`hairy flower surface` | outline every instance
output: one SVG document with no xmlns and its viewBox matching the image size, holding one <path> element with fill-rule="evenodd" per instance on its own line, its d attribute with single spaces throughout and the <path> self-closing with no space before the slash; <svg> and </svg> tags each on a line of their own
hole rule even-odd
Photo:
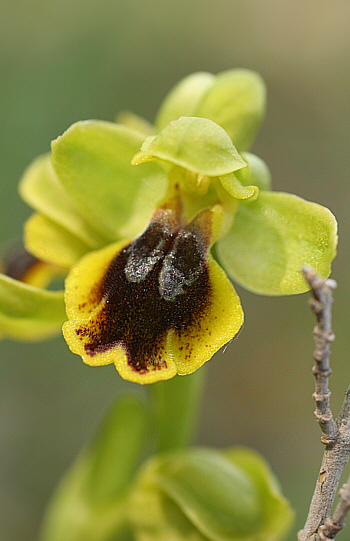
<svg viewBox="0 0 350 541">
<path fill-rule="evenodd" d="M 190 374 L 211 358 L 213 354 L 237 334 L 243 323 L 243 314 L 238 297 L 226 275 L 210 253 L 215 242 L 215 257 L 231 278 L 252 291 L 268 295 L 298 294 L 308 289 L 299 269 L 307 263 L 326 278 L 336 251 L 337 229 L 335 218 L 328 209 L 290 194 L 270 192 L 270 172 L 265 163 L 247 150 L 264 115 L 265 89 L 259 75 L 246 70 L 231 70 L 215 76 L 205 73 L 194 74 L 181 81 L 164 100 L 154 126 L 127 112 L 118 123 L 91 121 L 76 123 L 52 144 L 52 154 L 38 158 L 26 171 L 20 185 L 21 196 L 36 211 L 25 226 L 25 244 L 28 251 L 41 261 L 68 274 L 65 285 L 65 302 L 68 321 L 64 323 L 63 332 L 69 347 L 92 366 L 114 363 L 122 378 L 141 383 L 150 383 L 179 374 Z M 0 279 L 1 310 L 0 327 L 2 334 L 22 339 L 46 337 L 63 323 L 63 294 L 19 282 L 15 278 L 2 275 Z M 53 306 L 51 318 L 41 306 Z"/>
<path fill-rule="evenodd" d="M 143 383 L 147 383 L 172 377 L 177 373 L 184 375 L 191 373 L 212 357 L 217 350 L 236 335 L 243 323 L 243 315 L 239 300 L 232 286 L 209 252 L 212 241 L 213 221 L 218 220 L 219 208 L 203 210 L 190 224 L 182 224 L 180 211 L 168 206 L 157 210 L 145 232 L 130 243 L 121 242 L 85 256 L 73 270 L 66 281 L 66 302 L 69 321 L 63 327 L 64 336 L 72 351 L 81 355 L 85 362 L 92 365 L 115 364 L 120 374 L 126 379 Z"/>
</svg>

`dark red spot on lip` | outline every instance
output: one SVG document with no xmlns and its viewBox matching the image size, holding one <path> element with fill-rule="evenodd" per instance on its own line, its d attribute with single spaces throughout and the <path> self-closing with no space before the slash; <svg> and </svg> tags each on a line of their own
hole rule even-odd
<svg viewBox="0 0 350 541">
<path fill-rule="evenodd" d="M 198 231 L 194 232 L 188 227 L 183 227 L 176 223 L 161 219 L 158 215 L 143 234 L 117 254 L 109 266 L 99 288 L 94 291 L 95 300 L 106 299 L 99 314 L 86 325 L 79 328 L 76 333 L 84 339 L 84 346 L 88 355 L 93 356 L 97 353 L 106 351 L 120 344 L 125 349 L 130 367 L 141 373 L 165 366 L 164 355 L 167 334 L 171 329 L 180 334 L 201 319 L 210 305 L 211 289 L 206 253 L 207 249 L 206 242 Z"/>
</svg>

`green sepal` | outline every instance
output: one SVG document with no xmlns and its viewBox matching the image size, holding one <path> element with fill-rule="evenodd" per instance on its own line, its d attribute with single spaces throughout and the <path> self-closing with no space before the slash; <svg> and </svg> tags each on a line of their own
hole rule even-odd
<svg viewBox="0 0 350 541">
<path fill-rule="evenodd" d="M 170 538 L 179 541 L 191 539 L 218 541 L 270 541 L 279 539 L 290 524 L 291 514 L 287 503 L 281 495 L 273 475 L 269 470 L 262 458 L 247 450 L 242 451 L 243 459 L 239 452 L 237 462 L 234 451 L 228 453 L 202 448 L 194 448 L 163 454 L 148 461 L 142 470 L 131 496 L 130 507 L 130 518 L 135 530 L 137 540 L 154 541 Z M 270 512 L 273 508 L 279 513 L 279 517 L 273 517 Z M 245 464 L 244 459 L 245 452 L 247 456 Z"/>
<path fill-rule="evenodd" d="M 257 186 L 261 190 L 265 191 L 270 190 L 271 186 L 271 174 L 269 169 L 266 163 L 260 158 L 254 154 L 247 152 L 242 152 L 242 157 L 248 163 L 248 167 L 238 170 L 235 174 L 238 179 L 243 186 L 248 186 L 252 185 Z"/>
<path fill-rule="evenodd" d="M 52 162 L 58 178 L 86 221 L 108 240 L 116 240 L 125 236 L 134 236 L 145 228 L 157 203 L 164 197 L 167 183 L 164 171 L 157 163 L 146 164 L 141 167 L 133 167 L 130 163 L 132 158 L 139 149 L 144 139 L 144 135 L 125 126 L 101 121 L 89 121 L 75 123 L 60 137 L 52 143 Z M 137 214 L 136 220 L 133 214 Z"/>
<path fill-rule="evenodd" d="M 143 136 L 145 138 L 155 133 L 155 128 L 153 125 L 143 118 L 129 110 L 125 110 L 120 112 L 117 116 L 116 122 L 141 133 Z"/>
<path fill-rule="evenodd" d="M 82 242 L 91 248 L 96 249 L 104 245 L 106 241 L 105 237 L 99 234 L 94 226 L 89 225 L 80 214 L 78 209 L 61 184 L 52 166 L 50 154 L 45 154 L 35 159 L 25 171 L 20 181 L 19 188 L 19 192 L 23 200 L 30 206 L 40 214 L 67 230 Z"/>
<path fill-rule="evenodd" d="M 241 202 L 235 215 L 232 227 L 226 236 L 217 243 L 217 256 L 228 274 L 247 289 L 257 293 L 269 295 L 285 295 L 301 293 L 309 289 L 301 272 L 303 265 L 310 265 L 317 273 L 326 278 L 331 273 L 331 263 L 336 254 L 337 234 L 337 223 L 332 213 L 326 208 L 320 205 L 308 202 L 294 195 L 274 192 L 260 192 L 258 199 L 253 202 Z"/>
<path fill-rule="evenodd" d="M 221 73 L 216 76 L 206 73 L 197 73 L 189 76 L 176 85 L 165 99 L 160 109 L 156 122 L 157 129 L 161 131 L 171 120 L 176 120 L 181 116 L 193 116 L 207 118 L 220 125 L 228 133 L 236 147 L 240 150 L 248 149 L 264 117 L 266 105 L 266 92 L 265 85 L 261 77 L 253 71 L 241 69 L 233 69 Z"/>
<path fill-rule="evenodd" d="M 170 123 L 157 135 L 148 137 L 144 142 L 139 153 L 133 158 L 133 163 L 137 164 L 156 159 L 167 161 L 198 174 L 213 177 L 225 175 L 246 166 L 246 162 L 241 158 L 228 135 L 221 127 L 210 120 L 204 118 L 188 117 L 183 117 Z"/>
<path fill-rule="evenodd" d="M 266 91 L 264 82 L 258 73 L 249 70 L 239 69 L 225 71 L 216 76 L 215 82 L 211 88 L 204 96 L 196 112 L 196 116 L 208 118 L 212 120 L 224 128 L 231 138 L 235 146 L 240 150 L 246 150 L 250 146 L 259 127 L 265 115 L 266 101 Z"/>
<path fill-rule="evenodd" d="M 130 482 L 139 463 L 145 438 L 145 428 L 148 424 L 144 403 L 136 397 L 128 395 L 116 402 L 109 411 L 90 445 L 82 452 L 61 482 L 51 502 L 45 517 L 40 541 L 109 541 L 116 539 L 123 539 L 122 534 L 130 529 L 127 522 L 126 495 Z"/>
<path fill-rule="evenodd" d="M 160 131 L 170 122 L 178 119 L 182 116 L 192 117 L 197 116 L 197 111 L 201 101 L 206 92 L 211 88 L 215 80 L 215 76 L 206 72 L 198 72 L 189 75 L 176 84 L 163 101 L 157 115 L 155 123 L 157 131 Z"/>
<path fill-rule="evenodd" d="M 72 233 L 60 225 L 45 216 L 38 214 L 33 214 L 26 222 L 24 228 L 24 242 L 27 250 L 40 260 L 63 268 L 67 270 L 72 266 L 85 254 L 91 250 L 91 246 L 86 244 Z"/>
<path fill-rule="evenodd" d="M 38 287 L 34 287 L 0 274 L 0 338 L 8 338 L 30 342 L 40 341 L 49 338 L 58 333 L 61 329 L 62 324 L 66 319 L 63 291 L 49 291 Z"/>
</svg>

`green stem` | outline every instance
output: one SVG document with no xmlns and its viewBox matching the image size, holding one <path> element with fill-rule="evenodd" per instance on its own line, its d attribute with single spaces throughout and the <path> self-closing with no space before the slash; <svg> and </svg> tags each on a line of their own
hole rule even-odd
<svg viewBox="0 0 350 541">
<path fill-rule="evenodd" d="M 193 374 L 186 376 L 177 376 L 170 380 L 159 382 L 150 386 L 150 392 L 153 404 L 156 430 L 157 452 L 169 451 L 175 449 L 188 445 L 193 436 L 199 410 L 199 403 L 201 398 L 204 385 L 204 376 L 205 368 L 202 368 Z"/>
</svg>

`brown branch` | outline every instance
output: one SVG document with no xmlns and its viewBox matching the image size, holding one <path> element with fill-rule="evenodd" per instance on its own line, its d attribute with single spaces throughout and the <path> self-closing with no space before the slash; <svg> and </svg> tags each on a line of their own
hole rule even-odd
<svg viewBox="0 0 350 541">
<path fill-rule="evenodd" d="M 322 432 L 321 440 L 325 447 L 322 463 L 304 529 L 299 532 L 298 537 L 299 541 L 326 541 L 335 537 L 336 533 L 342 529 L 350 504 L 350 487 L 343 488 L 341 492 L 341 499 L 334 515 L 331 519 L 330 514 L 341 474 L 350 454 L 350 386 L 346 394 L 340 415 L 335 422 L 330 409 L 330 392 L 328 388 L 328 382 L 331 371 L 329 363 L 330 351 L 330 344 L 334 339 L 331 324 L 333 293 L 337 283 L 330 279 L 324 280 L 308 267 L 304 267 L 302 271 L 306 280 L 310 286 L 314 297 L 310 304 L 317 318 L 317 325 L 314 330 L 315 345 L 314 356 L 315 364 L 313 371 L 315 378 L 315 392 L 313 396 L 316 403 L 315 415 Z"/>
</svg>

